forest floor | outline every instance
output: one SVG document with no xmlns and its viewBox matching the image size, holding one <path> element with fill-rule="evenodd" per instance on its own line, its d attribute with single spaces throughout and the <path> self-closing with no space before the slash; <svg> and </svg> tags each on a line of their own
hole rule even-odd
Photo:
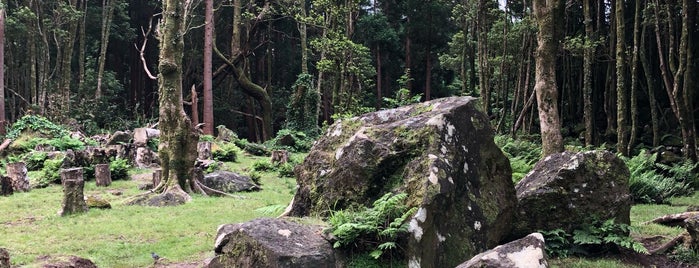
<svg viewBox="0 0 699 268">
<path fill-rule="evenodd" d="M 60 209 L 62 190 L 58 184 L 24 193 L 17 193 L 9 197 L 0 197 L 0 246 L 10 250 L 13 267 L 42 267 L 42 260 L 56 256 L 75 255 L 93 260 L 99 267 L 174 267 L 181 268 L 200 267 L 205 259 L 213 256 L 213 245 L 218 224 L 242 222 L 261 217 L 275 217 L 287 205 L 294 193 L 295 183 L 294 178 L 280 178 L 276 172 L 260 172 L 263 191 L 241 194 L 241 199 L 193 196 L 193 201 L 181 206 L 160 208 L 124 205 L 123 200 L 142 192 L 136 188 L 150 179 L 150 170 L 132 170 L 132 179 L 127 181 L 116 181 L 109 187 L 96 187 L 94 181 L 87 181 L 85 188 L 85 195 L 99 195 L 112 203 L 112 210 L 93 209 L 85 214 L 59 218 L 56 212 Z M 690 197 L 674 198 L 667 205 L 636 205 L 631 210 L 632 236 L 645 243 L 648 248 L 655 248 L 684 231 L 678 227 L 669 227 L 643 223 L 656 217 L 686 211 L 687 205 L 699 204 L 699 192 Z M 549 260 L 552 267 L 699 267 L 695 261 L 694 265 L 679 262 L 667 255 L 647 255 L 625 250 L 620 253 L 590 258 L 569 257 Z M 224 169 L 242 173 L 248 173 L 256 161 L 267 161 L 266 157 L 243 156 L 237 163 L 224 163 Z M 149 255 L 154 251 L 167 259 L 155 263 Z"/>
</svg>

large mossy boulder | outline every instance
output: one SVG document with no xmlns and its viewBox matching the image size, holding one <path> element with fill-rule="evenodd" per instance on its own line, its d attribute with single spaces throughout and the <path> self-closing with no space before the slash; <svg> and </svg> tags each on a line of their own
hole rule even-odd
<svg viewBox="0 0 699 268">
<path fill-rule="evenodd" d="M 401 245 L 407 252 L 410 266 L 435 267 L 454 267 L 462 261 L 498 244 L 510 232 L 516 202 L 509 161 L 493 141 L 493 132 L 485 115 L 476 109 L 477 103 L 473 97 L 450 97 L 394 109 L 375 112 L 336 122 L 315 144 L 302 164 L 294 169 L 299 187 L 290 207 L 289 214 L 294 216 L 327 215 L 332 211 L 360 206 L 369 206 L 386 193 L 407 193 L 406 206 L 418 208 L 416 214 L 409 219 L 409 238 L 406 245 Z"/>
<path fill-rule="evenodd" d="M 616 223 L 630 224 L 631 196 L 629 190 L 629 181 L 630 173 L 624 162 L 611 152 L 605 151 L 588 151 L 579 153 L 565 152 L 551 155 L 538 162 L 530 173 L 516 185 L 518 204 L 517 224 L 513 236 L 521 236 L 540 230 L 550 230 L 561 229 L 569 233 L 585 224 L 614 219 Z"/>
<path fill-rule="evenodd" d="M 215 257 L 207 262 L 204 266 L 208 268 L 229 267 L 296 267 L 300 268 L 311 267 L 343 267 L 342 258 L 333 249 L 331 244 L 321 235 L 323 227 L 303 224 L 281 219 L 262 218 L 239 224 L 228 224 L 220 226 L 215 243 Z"/>
<path fill-rule="evenodd" d="M 202 178 L 202 183 L 208 187 L 216 190 L 228 193 L 246 192 L 257 191 L 261 190 L 260 186 L 254 183 L 254 182 L 251 178 L 247 176 L 243 176 L 233 172 L 227 171 L 215 171 L 215 172 L 207 174 Z"/>
</svg>

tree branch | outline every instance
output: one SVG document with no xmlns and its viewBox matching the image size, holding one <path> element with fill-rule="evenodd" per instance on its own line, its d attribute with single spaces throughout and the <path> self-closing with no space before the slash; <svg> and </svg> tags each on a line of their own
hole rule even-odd
<svg viewBox="0 0 699 268">
<path fill-rule="evenodd" d="M 144 40 L 140 48 L 135 44 L 134 45 L 137 50 L 139 53 L 143 66 L 143 68 L 147 75 L 151 80 L 157 80 L 157 77 L 153 75 L 151 71 L 149 70 L 147 62 L 144 55 L 145 54 L 145 50 L 147 43 L 148 37 L 151 33 L 153 29 L 153 21 L 155 17 L 156 16 L 160 14 L 161 13 L 158 13 L 153 15 L 149 21 L 148 28 L 146 32 L 141 26 L 141 30 Z"/>
</svg>

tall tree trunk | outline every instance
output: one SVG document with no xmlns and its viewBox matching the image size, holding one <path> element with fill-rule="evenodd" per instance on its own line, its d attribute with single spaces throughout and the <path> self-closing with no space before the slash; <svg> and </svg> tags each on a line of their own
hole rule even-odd
<svg viewBox="0 0 699 268">
<path fill-rule="evenodd" d="M 68 22 L 67 33 L 62 40 L 62 55 L 60 65 L 59 87 L 61 97 L 60 110 L 57 112 L 64 118 L 70 114 L 71 108 L 70 98 L 71 96 L 72 60 L 75 40 L 74 40 L 77 30 L 78 22 L 74 19 Z M 72 9 L 77 9 L 77 0 L 69 0 L 69 7 Z"/>
<path fill-rule="evenodd" d="M 78 74 L 78 92 L 84 93 L 85 72 L 86 50 L 86 22 L 88 13 L 87 12 L 87 0 L 82 0 L 82 11 L 83 13 L 81 18 L 79 38 L 79 48 L 78 63 L 79 67 Z"/>
<path fill-rule="evenodd" d="M 696 11 L 695 13 L 696 0 L 682 0 L 682 30 L 679 50 L 680 68 L 678 68 L 678 74 L 675 79 L 676 85 L 680 79 L 684 79 L 682 89 L 676 86 L 675 92 L 682 91 L 675 94 L 678 102 L 682 103 L 680 114 L 681 115 L 680 122 L 682 130 L 685 157 L 693 161 L 697 161 L 696 144 L 696 128 L 694 120 L 694 115 L 693 94 L 696 89 L 694 80 L 696 75 L 694 64 L 695 65 L 693 41 Z M 684 73 L 680 70 L 684 64 Z"/>
<path fill-rule="evenodd" d="M 656 147 L 660 145 L 660 139 L 659 120 L 657 104 L 655 95 L 656 87 L 655 80 L 652 74 L 646 53 L 646 44 L 645 44 L 647 36 L 647 26 L 643 26 L 641 36 L 641 43 L 639 48 L 640 52 L 640 60 L 644 71 L 647 87 L 648 92 L 649 102 L 651 117 L 651 123 L 653 138 L 653 147 Z"/>
<path fill-rule="evenodd" d="M 535 84 L 539 113 L 542 143 L 542 154 L 544 156 L 564 151 L 561 132 L 561 125 L 558 110 L 558 91 L 555 80 L 557 47 L 558 41 L 556 30 L 558 26 L 555 19 L 562 3 L 562 0 L 533 0 L 533 10 L 535 18 L 538 23 L 538 31 L 537 36 L 538 46 L 536 50 Z"/>
<path fill-rule="evenodd" d="M 477 43 L 478 51 L 478 75 L 480 91 L 480 95 L 482 102 L 483 111 L 488 115 L 490 115 L 490 83 L 488 55 L 488 48 L 487 44 L 488 42 L 487 33 L 489 29 L 486 26 L 487 22 L 486 15 L 488 11 L 487 9 L 486 0 L 479 0 L 478 3 L 477 19 L 478 39 Z"/>
<path fill-rule="evenodd" d="M 302 19 L 303 20 L 297 21 L 297 26 L 299 31 L 301 51 L 301 67 L 302 73 L 306 74 L 309 73 L 308 66 L 308 50 L 307 31 L 306 16 L 307 18 L 306 4 L 306 0 L 299 0 L 301 8 L 300 8 Z"/>
<path fill-rule="evenodd" d="M 616 14 L 616 60 L 615 58 L 617 83 L 616 87 L 617 99 L 617 151 L 625 156 L 629 156 L 628 147 L 628 107 L 628 98 L 625 78 L 626 52 L 624 11 L 624 0 L 616 0 L 615 12 Z"/>
<path fill-rule="evenodd" d="M 630 100 L 631 126 L 627 149 L 627 153 L 631 154 L 637 138 L 639 120 L 638 109 L 638 99 L 637 95 L 639 84 L 638 77 L 639 73 L 638 66 L 640 40 L 641 14 L 641 0 L 636 0 L 635 3 L 633 36 L 633 48 L 631 62 L 631 87 Z"/>
<path fill-rule="evenodd" d="M 208 135 L 213 135 L 214 133 L 213 103 L 212 82 L 212 60 L 213 38 L 214 29 L 213 8 L 213 0 L 205 0 L 205 23 L 204 50 L 203 83 L 203 124 L 204 122 L 203 130 L 203 134 Z"/>
<path fill-rule="evenodd" d="M 159 127 L 161 131 L 160 142 L 158 151 L 162 167 L 162 177 L 165 181 L 165 191 L 181 192 L 183 190 L 191 192 L 190 182 L 193 178 L 193 168 L 197 153 L 197 135 L 182 106 L 182 60 L 184 44 L 183 37 L 186 30 L 186 7 L 183 1 L 173 0 L 163 0 L 163 16 L 161 25 L 160 46 L 160 58 L 158 66 L 159 72 Z"/>
<path fill-rule="evenodd" d="M 102 85 L 107 52 L 109 40 L 110 31 L 115 4 L 116 0 L 103 0 L 102 5 L 103 5 L 102 18 L 101 38 L 100 45 L 100 53 L 98 65 L 97 80 L 97 87 L 95 93 L 95 97 L 98 101 L 102 96 Z"/>
<path fill-rule="evenodd" d="M 426 53 L 426 64 L 425 69 L 426 67 L 425 82 L 425 100 L 428 101 L 431 99 L 432 68 L 431 49 L 429 45 L 428 45 Z"/>
<path fill-rule="evenodd" d="M 596 37 L 594 33 L 591 10 L 591 0 L 584 0 L 583 5 L 584 21 L 586 37 L 586 42 L 584 50 L 583 77 L 583 100 L 584 104 L 583 113 L 585 129 L 585 144 L 589 146 L 594 144 L 594 115 L 592 103 L 592 67 L 594 59 L 595 47 Z"/>
<path fill-rule="evenodd" d="M 7 121 L 6 123 L 5 104 L 5 93 L 4 95 L 5 87 L 5 82 L 4 75 L 5 71 L 4 66 L 4 58 L 5 22 L 6 11 L 5 10 L 4 4 L 0 3 L 0 135 L 4 135 L 6 133 L 6 129 Z"/>
<path fill-rule="evenodd" d="M 381 109 L 383 100 L 382 87 L 382 63 L 380 46 L 377 43 L 376 48 L 376 58 L 377 64 L 376 68 L 377 72 L 377 78 L 376 82 L 377 86 L 376 90 L 377 92 L 376 107 L 377 110 Z"/>
</svg>

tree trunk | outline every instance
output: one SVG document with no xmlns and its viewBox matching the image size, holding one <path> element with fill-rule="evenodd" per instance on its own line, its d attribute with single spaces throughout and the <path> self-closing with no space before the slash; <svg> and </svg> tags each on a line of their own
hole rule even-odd
<svg viewBox="0 0 699 268">
<path fill-rule="evenodd" d="M 181 1 L 173 0 L 163 0 L 163 16 L 161 25 L 160 46 L 160 58 L 158 66 L 159 72 L 159 126 L 161 133 L 158 151 L 162 167 L 165 192 L 173 191 L 178 194 L 184 191 L 190 192 L 190 181 L 193 177 L 193 168 L 196 158 L 196 148 L 198 140 L 196 133 L 182 106 L 182 60 L 184 44 L 183 37 L 186 30 L 186 7 Z"/>
<path fill-rule="evenodd" d="M 678 74 L 675 79 L 676 84 L 681 80 L 680 76 L 683 76 L 683 83 L 681 91 L 676 85 L 675 93 L 675 97 L 677 101 L 683 103 L 680 107 L 680 123 L 682 130 L 682 134 L 685 158 L 689 159 L 693 161 L 697 161 L 696 144 L 696 128 L 694 120 L 694 115 L 693 94 L 696 89 L 694 81 L 696 74 L 694 66 L 695 62 L 694 56 L 693 37 L 696 12 L 695 13 L 696 0 L 682 0 L 682 28 L 680 44 L 680 70 L 684 64 L 683 72 L 678 69 Z"/>
<path fill-rule="evenodd" d="M 538 32 L 537 34 L 538 46 L 536 50 L 535 84 L 539 113 L 542 143 L 542 154 L 545 156 L 563 151 L 563 147 L 562 136 L 560 131 L 561 127 L 558 109 L 558 91 L 555 80 L 557 47 L 558 42 L 557 37 L 556 30 L 559 26 L 556 22 L 556 11 L 561 8 L 561 0 L 533 0 L 533 9 L 535 18 L 538 23 Z"/>
<path fill-rule="evenodd" d="M 199 118 L 198 101 L 198 97 L 195 85 L 192 85 L 191 90 L 191 115 L 192 125 L 196 127 L 199 123 Z M 208 135 L 214 135 L 212 134 L 214 133 L 210 134 Z"/>
<path fill-rule="evenodd" d="M 629 156 L 628 145 L 628 99 L 625 77 L 626 53 L 626 44 L 625 39 L 624 0 L 616 0 L 615 12 L 616 14 L 616 60 L 616 72 L 617 82 L 616 86 L 617 104 L 617 151 L 625 156 Z"/>
<path fill-rule="evenodd" d="M 490 83 L 488 55 L 488 48 L 487 44 L 488 40 L 487 36 L 488 27 L 486 27 L 486 13 L 488 12 L 485 0 L 479 0 L 478 3 L 477 19 L 478 37 L 477 45 L 478 49 L 478 75 L 480 91 L 480 95 L 482 103 L 483 111 L 488 115 L 490 115 Z"/>
<path fill-rule="evenodd" d="M 213 135 L 214 133 L 213 103 L 212 82 L 212 60 L 213 38 L 214 31 L 213 6 L 213 0 L 205 0 L 205 27 L 204 50 L 203 82 L 203 135 Z"/>
<path fill-rule="evenodd" d="M 432 67 L 431 50 L 429 44 L 426 53 L 426 60 L 425 89 L 425 100 L 428 101 L 431 99 L 431 93 Z"/>
<path fill-rule="evenodd" d="M 377 43 L 376 48 L 376 58 L 377 64 L 376 68 L 377 72 L 377 78 L 376 82 L 377 86 L 376 91 L 377 91 L 376 100 L 376 109 L 379 110 L 381 109 L 383 100 L 382 87 L 382 63 L 380 46 Z"/>
<path fill-rule="evenodd" d="M 646 47 L 645 43 L 647 26 L 643 26 L 641 35 L 640 54 L 640 60 L 644 71 L 644 75 L 648 89 L 649 106 L 651 115 L 651 124 L 653 136 L 653 147 L 656 147 L 660 145 L 660 139 L 659 120 L 658 111 L 655 94 L 656 89 L 655 86 L 655 81 L 651 71 L 650 66 L 646 53 Z"/>
<path fill-rule="evenodd" d="M 0 3 L 0 135 L 4 135 L 6 132 L 6 126 L 7 124 L 5 112 L 5 97 L 4 90 L 5 92 L 4 84 L 4 75 L 5 71 L 4 66 L 4 58 L 5 22 L 5 18 L 6 14 L 4 4 Z"/>
<path fill-rule="evenodd" d="M 87 8 L 87 0 L 82 0 L 82 5 L 81 3 L 83 13 L 81 17 L 81 22 L 79 28 L 80 28 L 79 37 L 79 47 L 78 64 L 79 68 L 78 73 L 78 92 L 84 93 L 85 75 L 86 50 L 86 32 Z"/>
<path fill-rule="evenodd" d="M 0 175 L 0 196 L 8 196 L 13 194 L 14 190 L 12 184 L 12 179 L 9 177 Z"/>
<path fill-rule="evenodd" d="M 63 216 L 67 216 L 73 214 L 88 212 L 88 208 L 84 198 L 84 185 L 83 172 L 82 168 L 73 168 L 71 169 L 62 169 L 60 174 L 63 188 L 63 197 L 62 208 L 58 215 Z"/>
<path fill-rule="evenodd" d="M 638 77 L 639 73 L 638 66 L 640 40 L 641 6 L 641 0 L 636 0 L 635 4 L 633 38 L 633 48 L 631 62 L 631 86 L 630 101 L 631 125 L 630 134 L 626 151 L 630 155 L 636 142 L 638 131 L 639 118 L 638 109 L 638 100 L 637 93 L 639 85 Z"/>
<path fill-rule="evenodd" d="M 98 101 L 102 96 L 102 81 L 104 74 L 104 70 L 106 62 L 106 56 L 108 47 L 110 31 L 113 14 L 114 7 L 116 0 L 103 0 L 102 5 L 102 26 L 101 30 L 100 53 L 98 66 L 97 79 L 97 87 L 95 93 L 95 97 Z"/>
<path fill-rule="evenodd" d="M 586 37 L 587 42 L 584 49 L 583 78 L 583 100 L 584 104 L 583 113 L 585 128 L 585 143 L 588 147 L 594 144 L 594 115 L 592 103 L 592 67 L 594 59 L 595 46 L 594 46 L 596 38 L 593 27 L 591 10 L 591 0 L 584 0 L 583 5 L 584 21 Z"/>
<path fill-rule="evenodd" d="M 101 186 L 105 187 L 111 185 L 112 180 L 111 178 L 111 174 L 109 164 L 98 164 L 94 166 L 95 170 L 95 174 L 96 186 Z"/>
<path fill-rule="evenodd" d="M 30 191 L 30 185 L 29 180 L 27 176 L 28 171 L 24 162 L 18 162 L 14 163 L 8 163 L 6 167 L 7 174 L 12 180 L 13 188 L 15 192 L 25 192 Z"/>
</svg>

